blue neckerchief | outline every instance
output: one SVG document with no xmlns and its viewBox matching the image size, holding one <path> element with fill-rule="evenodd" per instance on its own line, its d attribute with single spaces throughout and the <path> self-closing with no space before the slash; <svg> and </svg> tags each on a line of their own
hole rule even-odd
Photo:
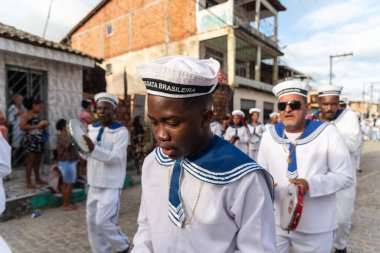
<svg viewBox="0 0 380 253">
<path fill-rule="evenodd" d="M 98 134 L 96 138 L 97 142 L 100 142 L 104 132 L 104 126 L 103 128 L 99 122 L 96 122 L 91 125 L 95 128 L 99 128 L 100 127 Z M 116 121 L 111 124 L 112 125 L 107 126 L 107 128 L 112 129 L 112 130 L 117 129 L 121 127 L 123 127 L 121 123 L 117 121 Z"/>
<path fill-rule="evenodd" d="M 260 126 L 261 124 L 261 122 L 259 122 L 258 121 L 257 126 L 253 126 L 253 123 L 251 122 L 247 123 L 252 126 L 254 129 L 253 135 L 257 134 L 256 133 L 256 127 Z"/>
<path fill-rule="evenodd" d="M 174 161 L 165 155 L 160 148 L 155 148 L 155 158 L 158 163 L 166 166 L 173 165 L 172 173 L 169 192 L 169 217 L 175 225 L 181 227 L 185 219 L 185 215 L 182 204 L 180 192 L 180 184 L 182 168 L 195 177 L 200 180 L 211 184 L 220 185 L 225 185 L 235 181 L 247 174 L 257 170 L 262 171 L 267 183 L 272 199 L 274 198 L 273 181 L 272 177 L 254 161 L 249 157 L 238 149 L 233 145 L 217 136 L 215 134 L 205 149 L 196 155 L 179 159 Z"/>
<path fill-rule="evenodd" d="M 285 128 L 283 123 L 278 123 L 270 130 L 272 136 L 277 142 L 282 144 L 283 140 L 281 139 L 284 134 L 284 140 L 285 144 L 289 144 L 289 153 L 292 152 L 290 158 L 292 162 L 288 164 L 287 177 L 290 178 L 298 178 L 297 166 L 296 147 L 292 153 L 294 143 L 290 142 L 286 135 L 284 132 Z M 297 145 L 302 145 L 308 143 L 316 138 L 329 124 L 321 121 L 311 120 L 306 120 L 306 125 L 304 131 L 301 135 L 297 142 Z"/>
</svg>

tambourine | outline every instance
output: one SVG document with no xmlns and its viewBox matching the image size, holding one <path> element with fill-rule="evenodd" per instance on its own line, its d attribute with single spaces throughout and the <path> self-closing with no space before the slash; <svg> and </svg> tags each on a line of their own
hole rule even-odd
<svg viewBox="0 0 380 253">
<path fill-rule="evenodd" d="M 90 150 L 84 138 L 83 139 L 83 135 L 87 136 L 87 132 L 86 130 L 80 121 L 76 119 L 71 119 L 67 125 L 67 130 L 72 142 L 78 149 L 82 154 L 89 154 Z"/>
<path fill-rule="evenodd" d="M 280 222 L 280 226 L 285 230 L 294 230 L 296 229 L 301 218 L 303 207 L 304 199 L 303 186 L 290 183 L 287 188 L 281 204 Z"/>
</svg>

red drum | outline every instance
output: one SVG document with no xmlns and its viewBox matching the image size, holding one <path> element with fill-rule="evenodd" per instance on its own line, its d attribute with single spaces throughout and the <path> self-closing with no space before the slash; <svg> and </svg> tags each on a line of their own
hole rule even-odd
<svg viewBox="0 0 380 253">
<path fill-rule="evenodd" d="M 280 225 L 283 229 L 288 230 L 295 230 L 300 220 L 302 214 L 304 199 L 304 194 L 302 185 L 297 185 L 292 183 L 288 185 L 282 201 L 280 217 Z"/>
</svg>

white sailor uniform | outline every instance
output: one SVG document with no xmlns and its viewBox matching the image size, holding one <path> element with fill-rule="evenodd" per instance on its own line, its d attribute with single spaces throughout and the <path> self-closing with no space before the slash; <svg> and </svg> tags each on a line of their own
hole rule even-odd
<svg viewBox="0 0 380 253">
<path fill-rule="evenodd" d="M 354 210 L 354 206 L 356 191 L 356 153 L 360 149 L 361 139 L 361 133 L 359 121 L 355 112 L 349 109 L 338 110 L 332 122 L 335 124 L 338 130 L 343 137 L 350 154 L 350 158 L 352 165 L 352 172 L 354 176 L 354 183 L 349 188 L 339 191 L 336 196 L 337 198 L 338 222 L 338 226 L 335 232 L 334 239 L 334 247 L 338 249 L 343 249 L 347 247 L 347 242 L 352 222 L 352 215 Z"/>
<path fill-rule="evenodd" d="M 234 125 L 230 125 L 226 130 L 226 132 L 224 136 L 224 139 L 228 141 L 235 135 L 239 136 L 239 139 L 233 144 L 239 149 L 246 154 L 248 154 L 249 133 L 249 131 L 246 127 L 242 125 L 237 128 Z"/>
<path fill-rule="evenodd" d="M 255 252 L 276 252 L 274 219 L 271 198 L 272 178 L 252 160 L 228 142 L 215 135 L 206 148 L 194 157 L 188 157 L 174 161 L 163 154 L 161 148 L 156 148 L 145 160 L 142 171 L 142 197 L 138 221 L 139 227 L 134 239 L 134 246 L 132 253 L 145 253 L 149 252 L 162 253 L 183 253 L 206 252 L 210 253 Z M 168 204 L 168 190 L 169 192 L 169 207 Z"/>
<path fill-rule="evenodd" d="M 119 211 L 120 197 L 126 173 L 126 154 L 128 142 L 130 137 L 127 129 L 118 122 L 115 122 L 111 125 L 104 128 L 97 122 L 89 126 L 89 137 L 96 146 L 87 159 L 87 177 L 89 188 L 87 199 L 87 220 L 89 239 L 91 247 L 93 252 L 105 253 L 111 252 L 111 245 L 115 247 L 118 251 L 125 250 L 129 245 L 128 238 L 123 234 L 116 221 Z"/>
<path fill-rule="evenodd" d="M 257 156 L 260 145 L 260 143 L 262 136 L 265 131 L 266 130 L 264 125 L 262 123 L 258 122 L 259 123 L 255 126 L 251 123 L 248 124 L 248 128 L 250 133 L 249 150 L 249 155 L 252 159 L 256 161 L 257 160 Z"/>
<path fill-rule="evenodd" d="M 5 209 L 6 196 L 5 195 L 3 184 L 3 178 L 11 173 L 11 147 L 3 137 L 0 133 L 0 187 L 0 214 L 2 214 Z M 6 242 L 3 240 L 1 236 L 0 237 L 0 252 L 3 253 L 11 253 L 11 251 L 8 246 Z"/>
<path fill-rule="evenodd" d="M 210 124 L 211 131 L 216 135 L 220 137 L 222 137 L 222 128 L 221 124 L 217 121 L 212 121 Z"/>
<path fill-rule="evenodd" d="M 337 225 L 336 192 L 342 189 L 349 187 L 353 184 L 353 173 L 348 151 L 343 139 L 335 127 L 331 124 L 315 121 L 307 120 L 305 129 L 297 143 L 297 147 L 293 150 L 294 144 L 287 139 L 282 122 L 277 124 L 264 133 L 258 155 L 258 163 L 273 175 L 274 181 L 277 185 L 275 189 L 275 210 L 277 241 L 278 253 L 288 252 L 291 243 L 294 252 L 311 253 L 322 253 L 331 252 L 333 232 Z M 297 230 L 288 232 L 280 229 L 280 207 L 285 190 L 289 183 L 288 178 L 306 178 L 310 189 L 305 196 L 302 215 Z M 288 154 L 292 150 L 290 164 L 288 164 Z"/>
</svg>

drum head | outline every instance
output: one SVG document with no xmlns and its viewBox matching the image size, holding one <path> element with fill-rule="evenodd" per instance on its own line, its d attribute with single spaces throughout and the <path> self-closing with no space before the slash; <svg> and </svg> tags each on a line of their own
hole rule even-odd
<svg viewBox="0 0 380 253">
<path fill-rule="evenodd" d="M 298 192 L 297 187 L 295 184 L 291 183 L 292 184 L 289 184 L 285 192 L 285 194 L 282 201 L 280 215 L 280 226 L 284 229 L 289 230 L 291 225 L 292 225 L 293 218 L 295 213 L 298 202 Z"/>
<path fill-rule="evenodd" d="M 73 144 L 77 146 L 80 152 L 81 151 L 83 153 L 89 153 L 90 151 L 83 137 L 83 135 L 87 135 L 87 131 L 86 130 L 79 120 L 75 119 L 71 119 L 67 125 L 69 136 L 70 134 Z"/>
</svg>

